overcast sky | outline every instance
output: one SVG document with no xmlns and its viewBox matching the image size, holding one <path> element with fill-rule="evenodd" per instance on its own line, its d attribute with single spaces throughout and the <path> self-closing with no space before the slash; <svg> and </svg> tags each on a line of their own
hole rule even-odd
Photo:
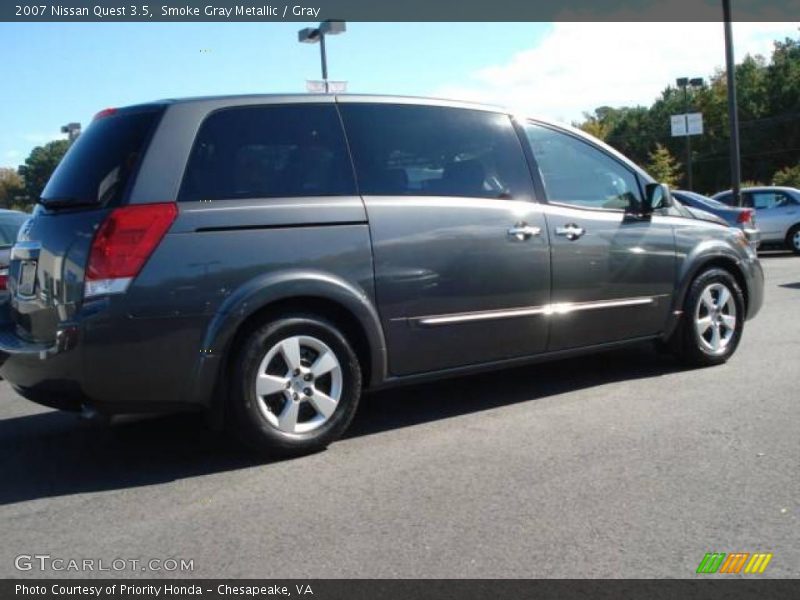
<svg viewBox="0 0 800 600">
<path fill-rule="evenodd" d="M 568 122 L 597 107 L 649 104 L 678 76 L 708 76 L 725 63 L 721 23 L 558 23 L 349 23 L 347 33 L 328 40 L 330 78 L 348 80 L 350 92 L 422 95 L 467 99 L 511 106 L 530 113 Z M 305 91 L 305 80 L 319 78 L 319 47 L 296 43 L 297 24 L 191 23 L 98 23 L 70 24 L 0 23 L 0 80 L 4 81 L 0 102 L 0 166 L 18 166 L 34 146 L 61 137 L 59 127 L 72 120 L 87 124 L 95 112 L 103 108 L 169 97 L 217 94 Z M 770 55 L 773 40 L 799 36 L 798 23 L 735 23 L 734 34 L 737 61 L 747 53 Z"/>
</svg>

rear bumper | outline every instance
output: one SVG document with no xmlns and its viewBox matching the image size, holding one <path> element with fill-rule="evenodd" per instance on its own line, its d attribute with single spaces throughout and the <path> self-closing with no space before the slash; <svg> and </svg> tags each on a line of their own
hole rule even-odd
<svg viewBox="0 0 800 600">
<path fill-rule="evenodd" d="M 7 322 L 0 325 L 0 367 L 4 364 L 5 360 L 11 356 L 34 357 L 44 361 L 47 357 L 69 351 L 76 346 L 79 330 L 77 325 L 65 324 L 57 330 L 54 343 L 48 344 L 28 341 L 18 336 L 12 323 Z"/>
<path fill-rule="evenodd" d="M 7 316 L 7 306 L 0 306 L 0 375 L 23 397 L 49 407 L 67 410 L 80 410 L 86 406 L 108 415 L 115 414 L 170 412 L 202 408 L 193 383 L 196 379 L 194 367 L 200 359 L 193 338 L 186 341 L 169 330 L 169 325 L 189 326 L 179 319 L 164 320 L 132 319 L 109 307 L 107 301 L 101 301 L 74 316 L 72 321 L 59 323 L 52 343 L 33 342 L 18 334 L 16 326 Z"/>
<path fill-rule="evenodd" d="M 7 321 L 0 323 L 0 373 L 20 395 L 30 400 L 49 407 L 65 410 L 80 410 L 83 405 L 90 403 L 76 378 L 78 371 L 77 353 L 73 351 L 77 345 L 78 327 L 69 323 L 58 330 L 55 341 L 49 344 L 31 342 L 17 335 L 14 324 Z"/>
</svg>

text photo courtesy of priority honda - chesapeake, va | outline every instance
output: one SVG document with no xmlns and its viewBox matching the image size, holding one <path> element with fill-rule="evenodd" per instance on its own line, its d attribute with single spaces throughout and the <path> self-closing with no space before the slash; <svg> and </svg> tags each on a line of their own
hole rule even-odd
<svg viewBox="0 0 800 600">
<path fill-rule="evenodd" d="M 800 564 L 797 533 L 800 449 L 797 364 L 800 357 L 800 13 L 792 1 L 767 0 L 757 7 L 738 0 L 529 3 L 369 3 L 352 0 L 291 4 L 185 0 L 153 4 L 77 1 L 0 7 L 0 51 L 4 57 L 0 121 L 0 596 L 130 598 L 185 597 L 452 598 L 592 596 L 738 598 L 793 597 Z"/>
</svg>

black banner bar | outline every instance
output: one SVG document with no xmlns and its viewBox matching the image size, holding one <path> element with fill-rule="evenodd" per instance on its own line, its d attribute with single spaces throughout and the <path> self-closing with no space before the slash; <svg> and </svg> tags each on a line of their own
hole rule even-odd
<svg viewBox="0 0 800 600">
<path fill-rule="evenodd" d="M 284 21 L 315 22 L 330 19 L 353 21 L 415 22 L 420 21 L 460 22 L 479 21 L 671 21 L 722 21 L 722 12 L 720 0 L 563 0 L 556 2 L 548 0 L 274 0 L 4 0 L 0 4 L 0 21 L 23 22 L 157 22 L 161 21 L 202 22 L 280 22 Z M 733 21 L 792 21 L 800 18 L 800 4 L 795 0 L 738 0 L 733 5 Z"/>
</svg>

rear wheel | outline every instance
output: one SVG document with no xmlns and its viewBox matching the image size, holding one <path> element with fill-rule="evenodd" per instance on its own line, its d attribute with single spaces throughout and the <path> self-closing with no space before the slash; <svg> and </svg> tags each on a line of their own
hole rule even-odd
<svg viewBox="0 0 800 600">
<path fill-rule="evenodd" d="M 341 435 L 349 424 L 356 410 L 361 392 L 361 372 L 357 358 L 347 340 L 335 326 L 327 321 L 310 315 L 291 315 L 261 326 L 245 339 L 235 360 L 231 384 L 231 424 L 236 434 L 247 444 L 261 453 L 272 455 L 298 455 L 320 450 Z"/>
<path fill-rule="evenodd" d="M 685 299 L 681 321 L 670 343 L 674 353 L 686 363 L 697 366 L 706 366 L 725 363 L 735 351 L 741 338 L 745 313 L 743 294 L 736 281 L 730 273 L 724 269 L 714 268 L 701 273 L 693 282 Z"/>
<path fill-rule="evenodd" d="M 792 227 L 787 234 L 786 243 L 787 248 L 791 250 L 796 254 L 800 254 L 800 224 L 799 224 Z"/>
</svg>

